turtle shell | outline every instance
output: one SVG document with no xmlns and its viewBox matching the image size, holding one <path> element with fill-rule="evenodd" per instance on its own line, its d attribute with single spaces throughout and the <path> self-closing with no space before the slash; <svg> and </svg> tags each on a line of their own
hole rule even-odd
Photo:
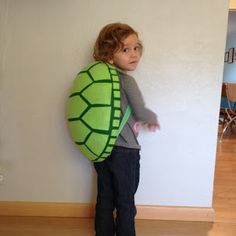
<svg viewBox="0 0 236 236">
<path fill-rule="evenodd" d="M 68 101 L 67 117 L 69 130 L 72 138 L 86 158 L 95 162 L 101 162 L 110 154 L 112 150 L 119 132 L 121 110 L 120 109 L 120 88 L 119 77 L 116 68 L 112 65 L 101 62 L 94 62 L 82 69 L 75 78 Z"/>
</svg>

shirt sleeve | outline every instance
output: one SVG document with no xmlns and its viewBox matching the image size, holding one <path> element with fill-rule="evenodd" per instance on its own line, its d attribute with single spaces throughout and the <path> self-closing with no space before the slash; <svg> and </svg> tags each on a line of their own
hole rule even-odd
<svg viewBox="0 0 236 236">
<path fill-rule="evenodd" d="M 126 76 L 122 82 L 123 82 L 123 88 L 125 92 L 129 103 L 132 109 L 132 112 L 134 116 L 137 121 L 141 121 L 150 124 L 156 124 L 157 122 L 157 115 L 152 111 L 145 106 L 145 103 L 143 97 L 139 88 L 134 78 L 130 76 Z"/>
</svg>

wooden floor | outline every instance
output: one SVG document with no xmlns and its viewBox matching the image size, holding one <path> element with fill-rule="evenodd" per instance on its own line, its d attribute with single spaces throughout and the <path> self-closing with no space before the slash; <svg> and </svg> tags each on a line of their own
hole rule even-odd
<svg viewBox="0 0 236 236">
<path fill-rule="evenodd" d="M 219 222 L 232 223 L 236 223 L 236 128 L 235 126 L 233 132 L 227 132 L 223 139 L 218 141 L 217 150 L 216 164 L 215 177 L 213 206 L 215 210 L 216 214 L 216 221 Z"/>
<path fill-rule="evenodd" d="M 198 222 L 159 221 L 141 220 L 136 221 L 137 236 L 236 236 L 236 131 L 233 133 L 227 133 L 224 138 L 224 139 L 218 142 L 214 192 L 214 198 L 213 205 L 216 212 L 216 223 Z M 0 235 L 3 236 L 94 236 L 93 225 L 93 219 L 63 218 L 13 217 L 0 217 Z"/>
<path fill-rule="evenodd" d="M 9 217 L 5 217 L 0 219 L 0 235 L 3 236 L 94 236 L 93 227 L 93 219 L 63 218 L 29 218 Z M 137 220 L 136 225 L 137 236 L 236 236 L 236 224 L 221 223 L 217 223 L 213 224 L 204 222 L 187 222 L 165 221 L 153 221 Z"/>
</svg>

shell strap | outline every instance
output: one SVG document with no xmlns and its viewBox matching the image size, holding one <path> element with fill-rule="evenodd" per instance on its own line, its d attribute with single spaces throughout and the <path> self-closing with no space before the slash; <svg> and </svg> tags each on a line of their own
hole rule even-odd
<svg viewBox="0 0 236 236">
<path fill-rule="evenodd" d="M 123 117 L 119 128 L 118 134 L 117 137 L 119 135 L 127 121 L 128 120 L 131 113 L 131 108 L 128 104 L 128 106 Z"/>
</svg>

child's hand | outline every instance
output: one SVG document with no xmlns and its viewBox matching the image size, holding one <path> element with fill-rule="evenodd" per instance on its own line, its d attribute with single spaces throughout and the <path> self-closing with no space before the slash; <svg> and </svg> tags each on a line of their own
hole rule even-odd
<svg viewBox="0 0 236 236">
<path fill-rule="evenodd" d="M 160 130 L 160 124 L 158 123 L 154 124 L 147 124 L 143 126 L 147 127 L 148 130 L 152 132 L 154 132 L 158 130 Z"/>
<path fill-rule="evenodd" d="M 148 131 L 154 132 L 158 130 L 160 130 L 160 124 L 158 122 L 155 124 L 150 124 L 143 122 L 136 122 L 134 129 L 137 133 L 139 131 L 139 127 L 141 124 L 144 128 L 148 129 Z"/>
</svg>

